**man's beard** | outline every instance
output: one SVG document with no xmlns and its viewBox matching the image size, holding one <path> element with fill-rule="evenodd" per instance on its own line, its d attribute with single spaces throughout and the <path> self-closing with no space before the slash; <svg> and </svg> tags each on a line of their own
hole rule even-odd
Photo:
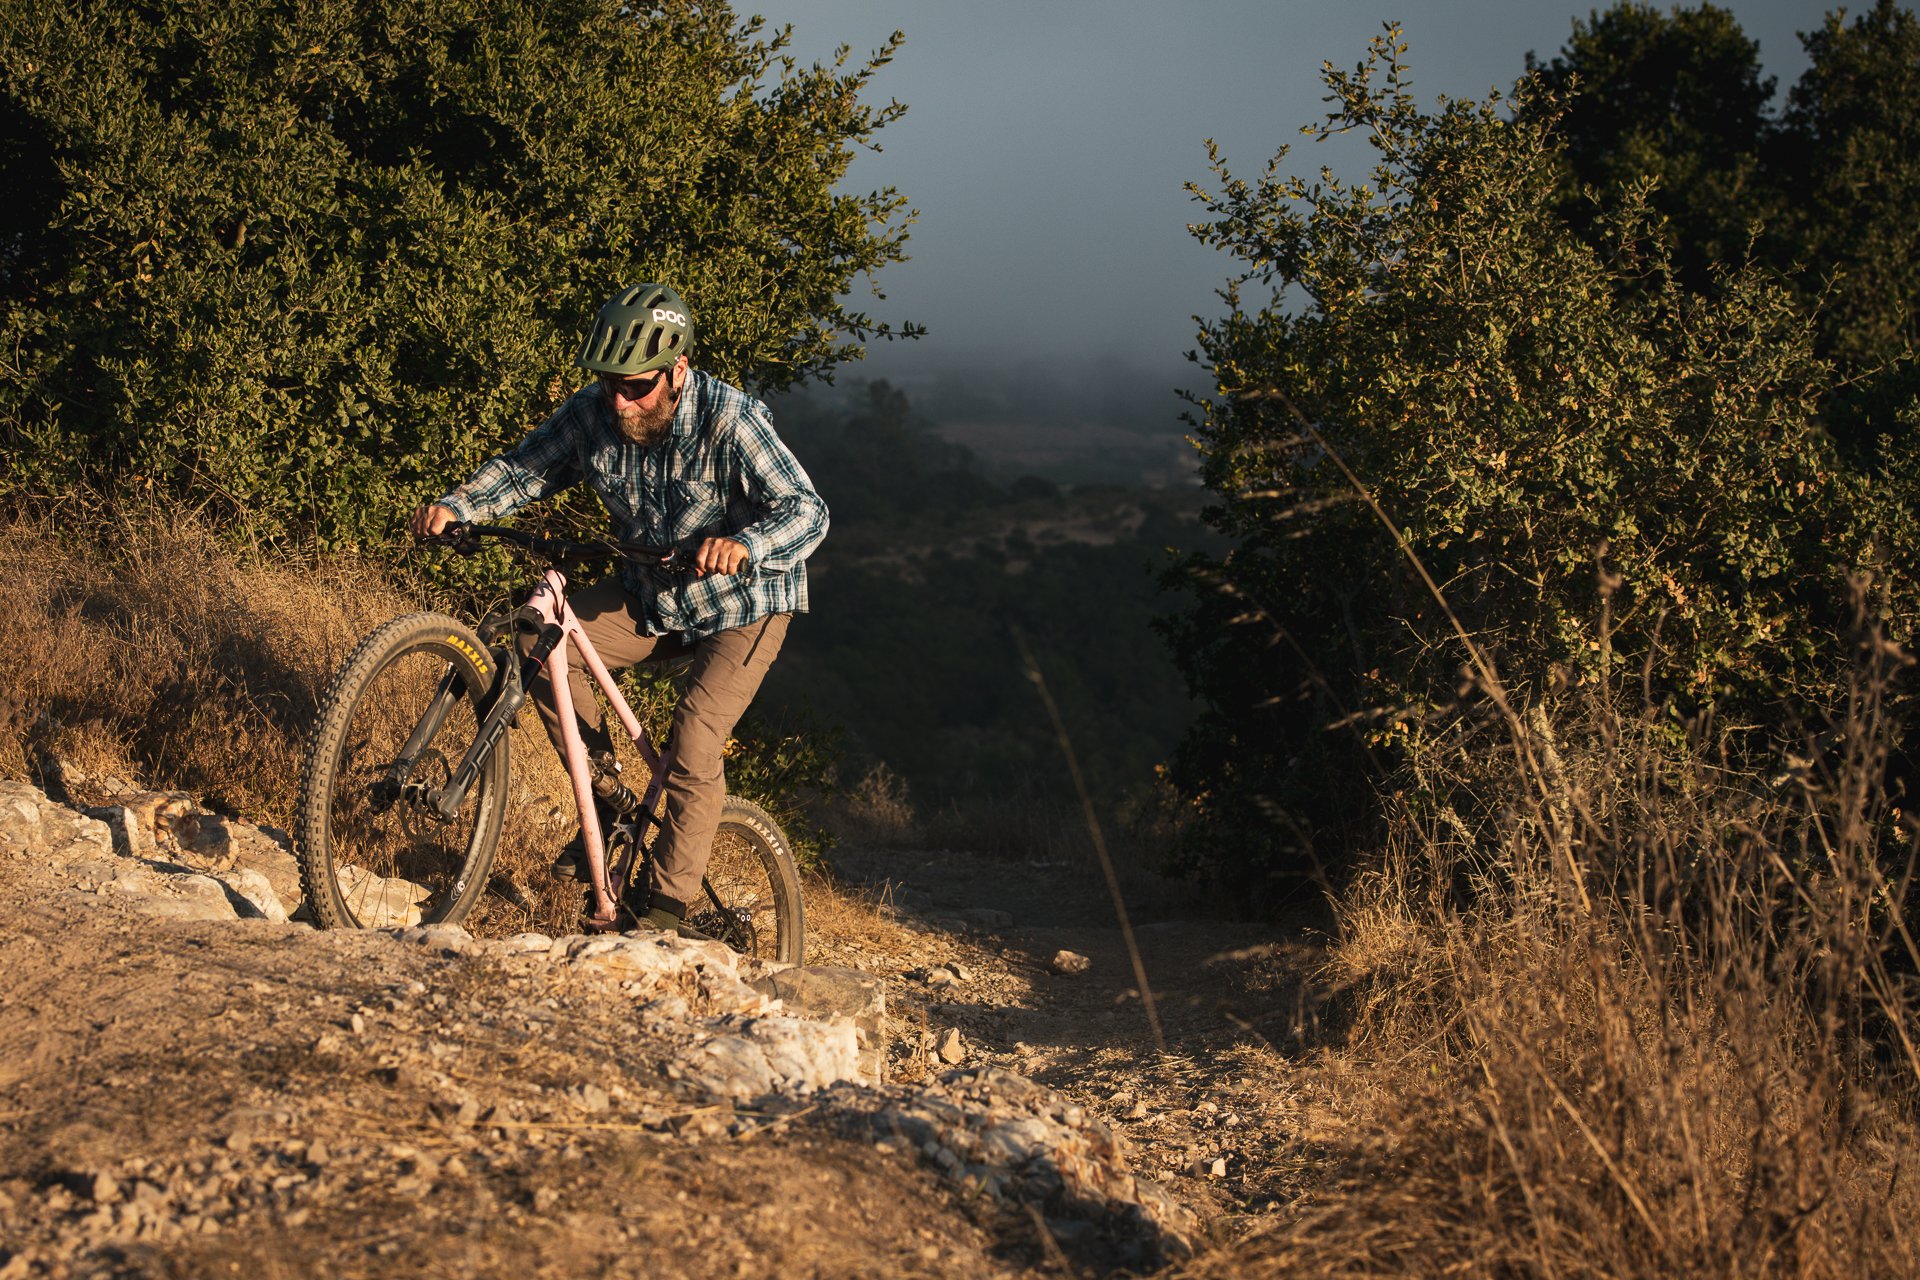
<svg viewBox="0 0 1920 1280">
<path fill-rule="evenodd" d="M 643 445 L 653 445 L 668 435 L 680 395 L 674 392 L 670 397 L 663 396 L 660 403 L 647 410 L 638 405 L 629 405 L 623 410 L 615 410 L 609 403 L 608 408 L 621 435 L 628 441 Z"/>
</svg>

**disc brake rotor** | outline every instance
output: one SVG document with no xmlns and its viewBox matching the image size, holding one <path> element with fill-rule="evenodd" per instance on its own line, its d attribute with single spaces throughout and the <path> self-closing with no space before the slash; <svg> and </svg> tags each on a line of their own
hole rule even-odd
<svg viewBox="0 0 1920 1280">
<path fill-rule="evenodd" d="M 402 804 L 398 806 L 401 825 L 406 834 L 414 840 L 427 840 L 437 838 L 438 829 L 447 825 L 450 820 L 441 817 L 430 805 L 427 796 L 444 788 L 451 782 L 451 768 L 443 753 L 430 747 L 419 758 L 410 774 Z"/>
</svg>

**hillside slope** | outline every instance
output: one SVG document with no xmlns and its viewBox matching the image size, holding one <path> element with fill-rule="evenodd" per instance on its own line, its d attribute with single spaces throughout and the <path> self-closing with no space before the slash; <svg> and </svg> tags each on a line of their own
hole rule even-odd
<svg viewBox="0 0 1920 1280">
<path fill-rule="evenodd" d="M 691 943 L 474 940 L 453 929 L 321 934 L 294 923 L 190 919 L 119 890 L 136 858 L 114 853 L 110 833 L 19 784 L 8 784 L 0 852 L 0 960 L 11 977 L 0 1006 L 0 1276 L 261 1274 L 764 1274 L 773 1264 L 794 1275 L 1004 1275 L 1058 1268 L 1136 1269 L 1183 1254 L 1271 1180 L 1257 1155 L 1287 1130 L 1257 1032 L 1219 1059 L 1194 1051 L 1233 1025 L 1219 1011 L 1237 988 L 1254 1019 L 1270 981 L 1240 982 L 1193 950 L 1243 939 L 1176 924 L 1145 930 L 1173 979 L 1161 997 L 1175 1052 L 1148 1053 L 1125 965 L 1074 869 L 871 852 L 848 861 L 868 890 L 809 887 L 820 916 L 815 960 L 858 962 L 898 991 L 885 1047 L 891 1083 L 853 1080 L 851 1027 L 840 1067 L 820 1042 L 782 1060 L 768 1031 L 797 1020 L 744 984 L 757 970 Z M 761 1045 L 773 1079 L 740 1084 L 731 1045 Z M 1046 959 L 1069 941 L 1093 955 L 1092 975 L 1054 975 Z"/>
</svg>

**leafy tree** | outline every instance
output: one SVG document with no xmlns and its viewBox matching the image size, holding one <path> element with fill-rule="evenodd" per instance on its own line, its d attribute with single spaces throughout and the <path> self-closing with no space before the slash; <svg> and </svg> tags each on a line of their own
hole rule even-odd
<svg viewBox="0 0 1920 1280">
<path fill-rule="evenodd" d="M 1823 302 L 1819 322 L 1823 349 L 1850 371 L 1870 372 L 1911 357 L 1920 334 L 1920 227 L 1912 213 L 1920 199 L 1920 21 L 1891 0 L 1883 0 L 1849 24 L 1843 11 L 1828 14 L 1822 28 L 1802 36 L 1811 65 L 1791 91 L 1772 165 L 1782 194 L 1793 260 L 1780 265 L 1800 271 L 1803 289 Z"/>
<path fill-rule="evenodd" d="M 1908 214 L 1920 187 L 1920 22 L 1892 0 L 1881 0 L 1851 23 L 1840 9 L 1802 38 L 1810 63 L 1777 118 L 1767 110 L 1775 81 L 1761 74 L 1757 45 L 1746 38 L 1729 12 L 1709 4 L 1665 12 L 1629 1 L 1577 23 L 1569 43 L 1544 67 L 1530 55 L 1563 142 L 1560 213 L 1604 253 L 1607 216 L 1644 197 L 1656 212 L 1672 259 L 1690 290 L 1710 289 L 1718 271 L 1750 260 L 1776 273 L 1818 317 L 1815 352 L 1839 366 L 1842 377 L 1825 416 L 1851 454 L 1866 458 L 1888 433 L 1904 441 L 1915 377 L 1907 369 L 1920 303 L 1920 235 Z"/>
<path fill-rule="evenodd" d="M 1444 589 L 1451 609 L 1520 697 L 1548 697 L 1569 683 L 1651 682 L 1656 697 L 1682 710 L 1716 708 L 1760 724 L 1781 699 L 1829 700 L 1846 665 L 1844 572 L 1881 570 L 1879 608 L 1909 618 L 1911 536 L 1905 512 L 1839 460 L 1814 415 L 1830 374 L 1812 352 L 1812 326 L 1791 295 L 1757 268 L 1717 272 L 1709 292 L 1690 289 L 1649 204 L 1630 189 L 1585 239 L 1561 218 L 1563 147 L 1545 85 L 1523 80 L 1513 103 L 1454 101 L 1429 114 L 1409 94 L 1398 35 L 1388 35 L 1354 71 L 1325 70 L 1334 106 L 1318 135 L 1359 130 L 1378 156 L 1367 183 L 1282 177 L 1276 161 L 1253 183 L 1234 177 L 1218 157 L 1198 236 L 1239 261 L 1227 316 L 1203 326 L 1199 346 L 1216 388 L 1197 404 L 1204 479 L 1218 499 L 1208 518 L 1236 544 L 1225 558 L 1194 557 L 1185 573 L 1208 588 L 1171 630 L 1206 713 L 1178 763 L 1176 780 L 1201 808 L 1193 852 L 1248 876 L 1305 869 L 1303 857 L 1333 858 L 1366 810 L 1345 780 L 1367 753 L 1383 767 L 1473 693 L 1459 679 L 1464 652 L 1440 609 L 1341 468 L 1348 467 Z M 1617 583 L 1601 625 L 1601 578 Z"/>
<path fill-rule="evenodd" d="M 841 301 L 855 277 L 902 258 L 908 212 L 891 188 L 860 196 L 835 191 L 853 153 L 903 110 L 860 97 L 900 36 L 863 64 L 799 67 L 784 53 L 786 35 L 737 21 L 728 5 L 677 0 L 632 7 L 613 0 L 54 0 L 0 7 L 0 155 L 26 191 L 0 227 L 0 431 L 11 457 L 7 489 L 150 489 L 211 506 L 260 528 L 301 530 L 331 544 L 377 542 L 401 511 L 514 439 L 578 382 L 570 357 L 586 319 L 617 281 L 671 279 L 696 308 L 700 364 L 763 390 L 826 374 L 888 328 Z"/>
<path fill-rule="evenodd" d="M 1551 62 L 1541 66 L 1530 53 L 1527 62 L 1543 92 L 1533 101 L 1556 117 L 1563 161 L 1560 212 L 1580 231 L 1599 234 L 1602 211 L 1636 198 L 1644 185 L 1652 184 L 1645 198 L 1664 222 L 1660 232 L 1685 284 L 1698 291 L 1708 285 L 1717 264 L 1744 262 L 1752 226 L 1771 219 L 1776 196 L 1758 172 L 1771 124 L 1767 112 L 1776 81 L 1761 74 L 1757 44 L 1743 34 L 1731 12 L 1710 3 L 1665 12 L 1631 1 L 1575 21 L 1572 37 Z M 1598 204 L 1585 198 L 1587 188 L 1600 193 Z"/>
</svg>

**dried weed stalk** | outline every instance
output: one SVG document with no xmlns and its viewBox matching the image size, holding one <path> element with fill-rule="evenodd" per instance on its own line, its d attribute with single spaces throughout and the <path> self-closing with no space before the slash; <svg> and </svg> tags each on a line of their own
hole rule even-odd
<svg viewBox="0 0 1920 1280">
<path fill-rule="evenodd" d="M 433 606 L 424 593 L 378 567 L 343 557 L 314 562 L 232 554 L 191 514 L 123 508 L 78 509 L 71 503 L 58 510 L 16 511 L 0 525 L 0 571 L 10 588 L 0 599 L 0 624 L 18 647 L 0 677 L 0 775 L 48 783 L 51 761 L 65 761 L 80 781 L 75 801 L 97 804 L 120 788 L 178 790 L 236 816 L 290 828 L 307 739 L 331 678 L 362 635 L 393 616 Z M 494 868 L 496 892 L 485 896 L 468 926 L 486 934 L 566 929 L 578 914 L 580 890 L 551 881 L 544 870 L 576 822 L 564 773 L 531 714 L 512 735 L 514 793 Z"/>
</svg>

